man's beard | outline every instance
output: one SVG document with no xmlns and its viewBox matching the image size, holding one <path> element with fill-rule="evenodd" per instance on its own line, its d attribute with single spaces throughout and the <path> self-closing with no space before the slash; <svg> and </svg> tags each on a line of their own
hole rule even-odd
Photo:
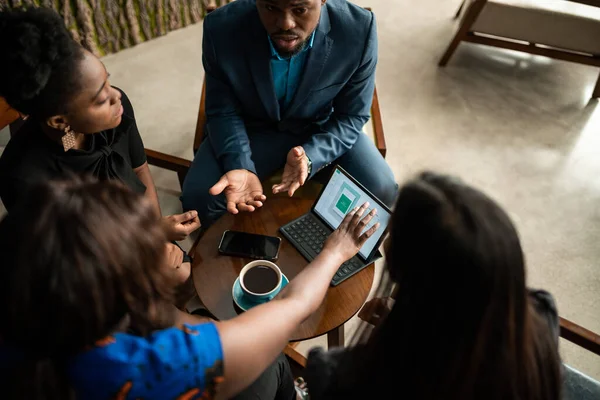
<svg viewBox="0 0 600 400">
<path fill-rule="evenodd" d="M 281 50 L 275 45 L 275 47 L 279 55 L 283 58 L 290 58 L 298 54 L 304 50 L 308 45 L 315 31 L 313 30 L 307 37 L 292 50 L 291 51 L 287 51 Z M 280 34 L 284 33 L 285 32 L 281 32 Z M 273 35 L 276 36 L 278 35 Z"/>
<path fill-rule="evenodd" d="M 308 37 L 296 46 L 293 50 L 289 51 L 283 51 L 276 47 L 278 54 L 283 58 L 290 58 L 298 54 L 304 50 L 307 46 L 309 40 L 311 36 L 309 35 Z"/>
</svg>

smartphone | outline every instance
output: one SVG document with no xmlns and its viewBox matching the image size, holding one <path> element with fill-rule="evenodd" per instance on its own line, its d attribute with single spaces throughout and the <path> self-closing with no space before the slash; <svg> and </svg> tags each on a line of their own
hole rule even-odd
<svg viewBox="0 0 600 400">
<path fill-rule="evenodd" d="M 281 242 L 281 238 L 277 237 L 249 233 L 237 231 L 226 230 L 223 235 L 218 248 L 220 254 L 237 256 L 256 259 L 275 260 L 278 258 Z"/>
</svg>

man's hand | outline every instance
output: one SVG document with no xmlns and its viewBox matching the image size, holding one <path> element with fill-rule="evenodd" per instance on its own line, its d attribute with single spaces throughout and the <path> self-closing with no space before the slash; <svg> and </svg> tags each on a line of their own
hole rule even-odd
<svg viewBox="0 0 600 400">
<path fill-rule="evenodd" d="M 198 217 L 198 213 L 195 211 L 189 211 L 185 213 L 166 216 L 162 218 L 162 225 L 168 241 L 178 241 L 183 240 L 190 234 L 201 226 L 201 223 Z"/>
<path fill-rule="evenodd" d="M 297 146 L 290 150 L 287 156 L 287 160 L 285 165 L 281 184 L 273 185 L 272 190 L 274 194 L 281 193 L 279 192 L 287 191 L 290 198 L 298 188 L 303 185 L 308 177 L 308 159 L 302 146 Z"/>
<path fill-rule="evenodd" d="M 218 195 L 224 192 L 227 203 L 227 209 L 231 214 L 236 214 L 240 211 L 245 211 L 252 212 L 257 208 L 262 207 L 263 203 L 267 198 L 263 193 L 261 182 L 255 174 L 249 171 L 242 169 L 230 171 L 223 175 L 220 179 L 208 192 L 212 195 Z"/>
</svg>

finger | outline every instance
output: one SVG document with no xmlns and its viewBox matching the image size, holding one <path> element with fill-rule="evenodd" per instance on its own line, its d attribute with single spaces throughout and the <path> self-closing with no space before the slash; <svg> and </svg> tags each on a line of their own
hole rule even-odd
<svg viewBox="0 0 600 400">
<path fill-rule="evenodd" d="M 380 225 L 379 221 L 378 223 L 374 224 L 373 226 L 360 236 L 358 240 L 359 244 L 359 248 L 379 229 Z"/>
<path fill-rule="evenodd" d="M 350 223 L 350 222 L 354 216 L 354 215 L 358 209 L 358 207 L 355 207 L 347 214 L 338 228 L 340 230 L 347 230 Z"/>
<path fill-rule="evenodd" d="M 356 227 L 359 223 L 361 218 L 365 211 L 369 206 L 369 202 L 365 202 L 359 207 L 352 220 L 350 224 L 351 224 L 352 227 Z"/>
<path fill-rule="evenodd" d="M 292 197 L 296 190 L 301 186 L 300 183 L 301 182 L 296 181 L 294 182 L 293 182 L 288 190 L 288 193 L 290 197 Z"/>
<path fill-rule="evenodd" d="M 187 234 L 190 234 L 201 226 L 200 220 L 196 217 L 195 219 L 191 221 L 184 224 L 183 225 Z"/>
<path fill-rule="evenodd" d="M 355 229 L 355 235 L 358 236 L 362 233 L 366 226 L 367 226 L 377 213 L 377 209 L 374 208 L 359 222 Z"/>
<path fill-rule="evenodd" d="M 277 189 L 280 192 L 285 190 L 289 187 L 289 183 L 290 183 L 288 179 L 283 179 L 281 183 L 273 185 L 273 189 Z"/>
<path fill-rule="evenodd" d="M 266 200 L 266 196 L 264 194 L 260 193 L 261 194 L 252 194 L 253 198 L 249 201 L 264 202 Z"/>
<path fill-rule="evenodd" d="M 254 207 L 245 203 L 240 203 L 238 204 L 238 208 L 240 211 L 247 212 L 252 212 L 256 209 Z"/>
<path fill-rule="evenodd" d="M 300 158 L 304 155 L 304 151 L 303 147 L 299 146 L 293 148 L 293 153 L 295 157 Z"/>
<path fill-rule="evenodd" d="M 222 193 L 224 189 L 228 186 L 229 183 L 227 178 L 224 176 L 219 179 L 219 180 L 216 184 L 209 189 L 209 194 L 214 195 L 218 195 Z"/>
<path fill-rule="evenodd" d="M 272 189 L 274 194 L 280 193 L 281 192 L 287 190 L 288 186 L 287 184 L 282 183 L 280 184 L 273 185 Z"/>
<path fill-rule="evenodd" d="M 246 204 L 247 204 L 254 207 L 262 207 L 263 205 L 264 204 L 260 201 L 252 200 L 249 201 L 248 200 Z"/>
<path fill-rule="evenodd" d="M 187 224 L 197 225 L 197 227 L 199 227 L 201 226 L 201 222 L 198 216 L 196 217 L 190 221 L 187 222 Z"/>
<path fill-rule="evenodd" d="M 180 214 L 171 215 L 171 219 L 176 223 L 183 223 L 192 220 L 198 216 L 198 215 L 197 211 L 193 210 Z"/>
<path fill-rule="evenodd" d="M 291 182 L 291 179 L 289 178 L 282 178 L 282 181 L 278 184 L 274 185 L 274 187 L 283 187 L 287 188 Z"/>
<path fill-rule="evenodd" d="M 227 204 L 227 208 L 228 212 L 229 212 L 234 215 L 238 213 L 238 210 L 236 206 L 236 203 L 232 201 L 228 201 Z"/>
<path fill-rule="evenodd" d="M 304 163 L 301 169 L 299 181 L 301 186 L 304 185 L 308 176 L 308 172 L 305 164 Z"/>
</svg>

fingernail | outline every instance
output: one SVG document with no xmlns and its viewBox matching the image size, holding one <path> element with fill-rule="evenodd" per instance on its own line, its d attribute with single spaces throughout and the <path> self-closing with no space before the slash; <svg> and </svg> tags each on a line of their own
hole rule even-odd
<svg viewBox="0 0 600 400">
<path fill-rule="evenodd" d="M 366 208 L 370 206 L 370 203 L 368 202 L 366 202 L 363 206 Z"/>
<path fill-rule="evenodd" d="M 376 210 L 375 208 L 371 211 L 373 215 L 376 215 L 377 213 L 377 208 Z"/>
</svg>

